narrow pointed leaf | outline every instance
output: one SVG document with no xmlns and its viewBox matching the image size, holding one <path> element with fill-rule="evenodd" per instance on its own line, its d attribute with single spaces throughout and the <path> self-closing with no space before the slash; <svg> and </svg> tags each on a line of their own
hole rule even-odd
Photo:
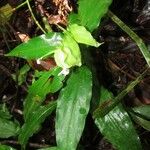
<svg viewBox="0 0 150 150">
<path fill-rule="evenodd" d="M 37 37 L 33 38 L 30 40 L 26 42 L 19 45 L 10 52 L 11 53 L 6 54 L 6 56 L 12 56 L 21 57 L 25 59 L 35 59 L 48 56 L 52 54 L 53 54 L 57 47 L 61 45 L 61 39 L 62 41 L 61 34 L 59 33 L 52 32 L 45 35 L 44 34 Z"/>
<path fill-rule="evenodd" d="M 59 68 L 54 68 L 54 69 L 47 72 L 43 72 L 39 79 L 32 84 L 29 88 L 27 97 L 25 101 L 24 108 L 24 117 L 26 121 L 29 117 L 30 119 L 30 113 L 34 111 L 37 107 L 41 105 L 41 104 L 45 99 L 46 95 L 51 92 L 52 93 L 57 91 L 63 86 L 62 82 L 64 78 L 64 76 L 60 75 L 59 77 L 58 74 L 60 73 L 61 69 Z"/>
<path fill-rule="evenodd" d="M 96 47 L 100 46 L 100 43 L 99 43 L 94 39 L 89 31 L 88 32 L 84 26 L 80 26 L 76 24 L 73 24 L 68 27 L 68 31 L 71 32 L 72 35 L 75 40 L 79 43 L 80 43 Z"/>
<path fill-rule="evenodd" d="M 58 148 L 62 150 L 76 150 L 76 149 L 84 128 L 85 122 L 86 117 L 89 111 L 91 95 L 92 87 L 92 77 L 91 73 L 87 67 L 80 67 L 74 72 L 72 74 L 68 80 L 67 83 L 66 87 L 62 90 L 58 99 L 56 113 L 56 139 Z"/>
<path fill-rule="evenodd" d="M 135 115 L 136 114 L 131 114 L 132 117 L 135 122 L 145 129 L 149 131 L 150 131 L 150 121 L 147 120 Z"/>
<path fill-rule="evenodd" d="M 138 136 L 131 121 L 129 116 L 120 104 L 120 105 L 116 106 L 113 110 L 108 113 L 108 114 L 101 118 L 96 118 L 95 122 L 100 131 L 105 137 L 105 138 L 109 140 L 117 150 L 128 150 L 126 149 L 135 150 L 141 150 L 141 144 Z M 100 101 L 103 102 L 113 98 L 112 93 L 111 93 L 107 90 L 103 88 L 101 88 L 101 94 Z"/>
<path fill-rule="evenodd" d="M 136 113 L 140 114 L 141 116 L 142 118 L 142 116 L 146 118 L 145 119 L 147 118 L 147 120 L 150 120 L 150 105 L 143 105 L 141 106 L 132 108 L 134 109 L 132 110 Z"/>
<path fill-rule="evenodd" d="M 150 105 L 142 105 L 144 106 L 135 107 L 133 108 L 134 114 L 131 110 L 131 115 L 135 122 L 147 130 L 150 131 Z"/>
<path fill-rule="evenodd" d="M 78 15 L 79 15 L 80 23 L 83 27 L 84 26 L 90 30 L 88 31 L 93 31 L 94 29 L 98 27 L 99 24 L 101 19 L 106 13 L 112 1 L 113 0 L 87 0 L 89 1 L 85 0 L 79 0 L 78 2 L 79 6 Z"/>
<path fill-rule="evenodd" d="M 39 108 L 30 114 L 30 118 L 25 122 L 21 129 L 21 131 L 19 135 L 19 141 L 21 145 L 26 145 L 27 142 L 30 136 L 31 137 L 37 130 L 38 132 L 38 130 L 43 122 L 47 116 L 49 116 L 56 107 L 56 102 L 52 102 L 48 104 L 49 105 L 43 106 L 37 107 Z"/>
</svg>

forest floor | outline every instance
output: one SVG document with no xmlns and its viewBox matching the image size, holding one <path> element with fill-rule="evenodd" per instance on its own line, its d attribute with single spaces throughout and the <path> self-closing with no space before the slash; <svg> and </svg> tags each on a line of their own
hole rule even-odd
<svg viewBox="0 0 150 150">
<path fill-rule="evenodd" d="M 18 85 L 18 81 L 12 77 L 12 73 L 17 78 L 18 71 L 23 65 L 27 63 L 25 60 L 16 58 L 5 57 L 4 55 L 22 42 L 23 42 L 42 33 L 37 27 L 26 5 L 13 12 L 8 21 L 0 26 L 1 30 L 0 35 L 0 103 L 5 103 L 10 110 L 12 115 L 18 120 L 23 121 L 22 113 L 23 101 L 27 93 L 27 88 L 31 83 L 33 70 L 38 68 L 39 66 L 35 65 L 33 69 L 29 70 L 26 78 L 22 85 Z M 96 50 L 93 54 L 94 60 L 94 64 L 100 77 L 99 77 L 108 88 L 116 95 L 122 89 L 131 81 L 135 79 L 145 69 L 146 63 L 142 55 L 134 41 L 113 22 L 109 18 L 105 18 L 102 22 L 98 31 L 98 36 L 97 40 L 104 43 L 100 48 L 100 50 Z M 110 9 L 135 32 L 139 35 L 150 49 L 150 11 L 148 16 L 146 12 L 147 1 L 139 0 L 114 0 Z M 53 30 L 58 30 L 54 24 L 60 24 L 65 26 L 67 22 L 67 16 L 70 11 L 77 9 L 77 2 L 74 0 L 70 0 L 67 5 L 62 3 L 58 5 L 57 0 L 54 2 L 46 0 L 41 1 L 39 0 L 35 0 L 32 4 L 34 13 L 39 21 L 40 23 L 43 16 L 48 18 Z M 98 133 L 98 129 L 93 124 L 93 119 L 89 116 L 87 120 L 89 120 L 85 127 L 84 134 L 80 141 L 86 150 L 89 149 L 93 150 L 98 148 L 100 150 L 109 150 L 113 149 L 110 143 L 109 143 Z M 36 149 L 48 145 L 55 145 L 55 138 L 54 123 L 55 113 L 53 117 L 49 118 L 44 122 L 41 130 L 31 138 L 28 145 L 28 149 Z M 146 76 L 141 83 L 136 86 L 133 91 L 129 93 L 124 99 L 125 105 L 132 106 L 137 106 L 141 104 L 150 104 L 150 76 Z M 0 9 L 7 4 L 14 8 L 23 2 L 23 0 L 0 0 Z M 139 128 L 140 137 L 143 143 L 146 142 L 150 142 L 150 133 L 142 128 Z M 13 138 L 7 139 L 0 139 L 0 143 L 10 145 L 19 148 L 17 140 Z M 58 11 L 60 8 L 65 10 L 64 12 L 59 14 Z"/>
</svg>

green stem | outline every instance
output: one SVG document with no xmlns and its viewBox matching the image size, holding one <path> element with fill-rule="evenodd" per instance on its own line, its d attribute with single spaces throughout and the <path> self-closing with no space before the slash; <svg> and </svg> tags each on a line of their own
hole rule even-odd
<svg viewBox="0 0 150 150">
<path fill-rule="evenodd" d="M 134 32 L 123 22 L 114 14 L 110 11 L 108 11 L 108 15 L 117 25 L 131 37 L 135 42 L 139 48 L 149 67 L 150 67 L 150 53 L 143 41 L 138 35 Z"/>
<path fill-rule="evenodd" d="M 52 32 L 53 31 L 46 17 L 44 17 L 46 16 L 42 17 L 43 22 L 45 26 L 45 28 L 47 31 L 48 32 Z"/>
<path fill-rule="evenodd" d="M 45 28 L 46 28 L 48 32 L 52 32 L 52 30 L 48 22 L 46 17 L 42 17 L 44 18 L 42 19 L 44 24 L 45 24 Z M 13 12 L 27 4 L 27 1 L 26 1 L 22 3 L 15 8 L 13 8 L 12 12 Z M 31 1 L 33 0 L 28 0 Z"/>
<path fill-rule="evenodd" d="M 26 0 L 25 2 L 22 3 L 13 9 L 13 11 L 15 11 L 20 8 L 27 4 Z"/>
<path fill-rule="evenodd" d="M 111 99 L 111 100 L 104 102 L 101 104 L 100 105 L 94 112 L 94 114 L 93 112 L 94 118 L 101 117 L 103 117 L 108 113 L 116 106 L 119 104 L 117 103 L 120 103 L 124 96 L 128 94 L 137 84 L 141 82 L 141 81 L 144 77 L 146 74 L 148 70 L 148 67 L 142 74 L 137 77 L 135 81 L 133 81 L 119 94 L 114 98 Z"/>
<path fill-rule="evenodd" d="M 65 29 L 59 25 L 57 24 L 55 24 L 56 26 L 64 32 L 67 30 Z"/>
<path fill-rule="evenodd" d="M 36 19 L 33 13 L 30 5 L 29 0 L 26 0 L 28 7 L 32 17 L 34 20 L 36 24 L 41 30 L 44 34 L 46 34 L 45 30 L 44 30 Z"/>
<path fill-rule="evenodd" d="M 13 8 L 11 12 L 13 12 L 17 10 L 27 4 L 27 1 L 26 1 L 22 3 L 14 8 Z M 30 0 L 28 1 L 33 1 L 31 0 Z"/>
</svg>

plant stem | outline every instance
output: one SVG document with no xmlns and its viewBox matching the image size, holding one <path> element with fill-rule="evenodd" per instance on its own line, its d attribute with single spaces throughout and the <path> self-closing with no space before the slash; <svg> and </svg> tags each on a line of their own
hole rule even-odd
<svg viewBox="0 0 150 150">
<path fill-rule="evenodd" d="M 13 12 L 27 4 L 27 1 L 26 1 L 22 3 L 14 8 L 13 8 L 11 12 Z M 33 0 L 28 0 L 31 1 Z"/>
<path fill-rule="evenodd" d="M 46 33 L 46 31 L 44 30 L 36 19 L 33 13 L 30 5 L 29 0 L 26 0 L 26 2 L 27 4 L 32 17 L 34 20 L 36 24 L 41 30 L 45 35 Z"/>
<path fill-rule="evenodd" d="M 45 26 L 46 31 L 48 32 L 52 32 L 53 31 L 46 17 L 44 17 L 46 16 L 42 17 L 42 20 Z"/>
<path fill-rule="evenodd" d="M 144 77 L 146 74 L 148 70 L 148 67 L 143 73 L 136 78 L 136 80 L 135 80 L 130 83 L 129 84 L 122 92 L 115 97 L 110 100 L 104 102 L 100 104 L 100 106 L 95 110 L 93 114 L 94 118 L 101 117 L 103 117 L 108 113 L 116 106 L 119 104 L 117 103 L 120 103 L 124 96 L 128 94 L 137 84 L 141 82 L 141 81 Z M 108 105 L 105 105 L 106 104 Z"/>
<path fill-rule="evenodd" d="M 150 67 L 150 53 L 143 41 L 138 35 L 134 32 L 123 22 L 114 14 L 110 11 L 108 11 L 108 15 L 117 25 L 131 37 L 135 42 L 139 48 L 149 67 Z"/>
<path fill-rule="evenodd" d="M 43 17 L 43 19 L 42 19 L 45 25 L 45 29 L 46 28 L 48 32 L 52 32 L 52 30 L 46 18 L 47 17 Z M 12 13 L 13 12 L 27 4 L 27 1 L 26 1 L 22 3 L 15 8 L 12 9 Z M 33 0 L 28 0 L 31 1 Z"/>
<path fill-rule="evenodd" d="M 22 3 L 14 8 L 13 7 L 13 11 L 15 11 L 23 6 L 27 4 L 26 0 L 25 2 Z"/>
</svg>

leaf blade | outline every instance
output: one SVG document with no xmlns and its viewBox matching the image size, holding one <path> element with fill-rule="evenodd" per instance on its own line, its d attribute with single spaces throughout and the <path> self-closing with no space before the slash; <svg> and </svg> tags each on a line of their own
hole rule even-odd
<svg viewBox="0 0 150 150">
<path fill-rule="evenodd" d="M 84 26 L 80 26 L 76 24 L 73 24 L 68 27 L 68 31 L 72 34 L 73 38 L 79 43 L 80 43 L 96 47 L 100 46 L 100 43 L 99 43 L 94 39 L 89 31 L 88 32 Z"/>
<path fill-rule="evenodd" d="M 0 143 L 0 150 L 17 150 L 11 147 L 6 145 L 1 145 Z"/>
<path fill-rule="evenodd" d="M 133 150 L 141 150 L 141 144 L 138 136 L 127 113 L 120 104 L 111 111 L 108 114 L 101 118 L 96 118 L 95 122 L 97 126 L 104 136 L 119 150 L 124 150 L 128 149 Z M 105 101 L 112 98 L 112 93 L 111 93 L 107 90 L 103 88 L 101 89 L 101 98 L 100 100 L 104 102 Z M 130 137 L 130 140 L 127 139 Z"/>
<path fill-rule="evenodd" d="M 18 135 L 20 128 L 18 123 L 17 122 L 13 122 L 13 121 L 1 118 L 0 119 L 0 138 L 7 138 Z"/>
<path fill-rule="evenodd" d="M 20 128 L 19 123 L 16 121 L 12 121 L 11 119 L 12 117 L 5 104 L 0 104 L 0 138 L 7 138 L 18 135 Z"/>
<path fill-rule="evenodd" d="M 62 81 L 63 81 L 65 77 L 62 75 L 58 76 L 61 70 L 61 68 L 57 67 L 47 72 L 42 72 L 42 73 L 39 79 L 32 84 L 29 88 L 27 97 L 24 104 L 24 118 L 26 121 L 29 117 L 30 119 L 30 113 L 36 109 L 38 108 L 45 99 L 46 95 L 51 92 L 52 93 L 57 91 L 63 86 Z M 49 78 L 52 76 L 54 78 Z"/>
<path fill-rule="evenodd" d="M 63 40 L 62 45 L 63 43 L 63 46 L 55 51 L 54 57 L 57 65 L 63 68 L 69 68 L 75 66 L 81 66 L 81 54 L 80 49 L 78 43 L 73 39 L 75 38 L 72 38 L 68 32 L 64 32 Z"/>
<path fill-rule="evenodd" d="M 30 60 L 31 59 L 37 59 L 43 57 L 49 56 L 49 55 L 53 54 L 57 47 L 61 45 L 61 39 L 62 41 L 61 35 L 60 33 L 50 32 L 51 33 L 41 35 L 37 37 L 33 38 L 30 40 L 26 42 L 19 45 L 6 55 L 7 56 L 14 56 L 19 57 Z"/>
<path fill-rule="evenodd" d="M 142 105 L 144 106 L 134 107 L 133 110 L 135 112 L 130 111 L 132 112 L 130 113 L 134 121 L 145 129 L 149 131 L 150 131 L 150 115 L 149 117 L 150 111 L 150 106 L 148 105 Z"/>
<path fill-rule="evenodd" d="M 75 150 L 79 141 L 84 127 L 85 121 L 85 119 L 89 110 L 90 104 L 91 95 L 92 81 L 91 72 L 85 67 L 79 67 L 77 71 L 72 74 L 67 83 L 67 86 L 62 90 L 58 100 L 56 112 L 56 137 L 57 145 L 60 149 L 69 150 Z"/>
<path fill-rule="evenodd" d="M 26 145 L 27 142 L 29 138 L 30 137 L 39 129 L 41 124 L 45 119 L 48 115 L 49 116 L 56 107 L 56 102 L 50 102 L 52 103 L 47 104 L 49 105 L 43 106 L 38 107 L 38 109 L 30 114 L 30 118 L 25 122 L 21 129 L 21 131 L 19 135 L 19 141 L 21 145 Z"/>
<path fill-rule="evenodd" d="M 96 0 L 79 0 L 79 7 L 78 12 L 81 25 L 87 27 L 88 30 L 89 28 L 89 31 L 93 31 L 94 29 L 98 27 L 99 24 L 101 19 L 105 14 L 107 12 L 108 8 L 112 2 L 112 0 L 100 0 L 102 1 Z M 89 9 L 90 10 L 93 10 L 91 11 L 90 12 L 89 14 Z"/>
</svg>

